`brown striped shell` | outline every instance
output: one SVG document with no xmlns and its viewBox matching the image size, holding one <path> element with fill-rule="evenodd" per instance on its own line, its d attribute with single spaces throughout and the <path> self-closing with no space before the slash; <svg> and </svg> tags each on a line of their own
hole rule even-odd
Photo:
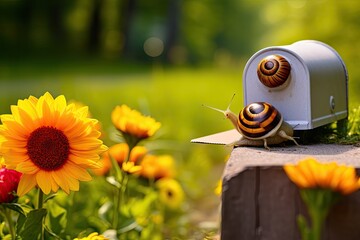
<svg viewBox="0 0 360 240">
<path fill-rule="evenodd" d="M 270 55 L 260 61 L 257 68 L 257 73 L 258 77 L 262 84 L 270 88 L 274 88 L 282 86 L 288 79 L 290 74 L 291 67 L 288 61 L 283 57 L 279 55 Z"/>
<path fill-rule="evenodd" d="M 239 129 L 244 137 L 251 139 L 263 139 L 271 136 L 275 134 L 280 127 L 283 121 L 282 116 L 278 110 L 270 104 L 265 102 L 256 102 L 250 104 L 243 108 L 239 114 L 238 121 L 238 125 Z"/>
</svg>

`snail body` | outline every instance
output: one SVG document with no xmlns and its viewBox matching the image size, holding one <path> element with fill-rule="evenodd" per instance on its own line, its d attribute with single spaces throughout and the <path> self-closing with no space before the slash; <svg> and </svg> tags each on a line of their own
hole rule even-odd
<svg viewBox="0 0 360 240">
<path fill-rule="evenodd" d="M 235 146 L 263 146 L 267 149 L 269 149 L 268 145 L 275 145 L 291 139 L 296 145 L 299 145 L 293 137 L 293 128 L 289 124 L 284 121 L 282 116 L 278 110 L 270 104 L 265 102 L 256 102 L 248 105 L 241 110 L 238 116 L 231 111 L 229 107 L 225 110 L 222 110 L 210 107 L 210 108 L 223 113 L 225 117 L 231 121 L 237 131 L 241 134 L 241 138 L 230 145 Z"/>
</svg>

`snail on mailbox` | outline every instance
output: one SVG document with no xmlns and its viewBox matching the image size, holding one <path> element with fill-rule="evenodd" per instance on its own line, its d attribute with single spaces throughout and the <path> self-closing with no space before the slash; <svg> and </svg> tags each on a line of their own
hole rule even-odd
<svg viewBox="0 0 360 240">
<path fill-rule="evenodd" d="M 285 86 L 289 78 L 291 67 L 288 61 L 283 57 L 279 55 L 271 55 L 261 60 L 257 68 L 257 74 L 260 82 L 264 85 L 270 88 L 275 88 Z"/>
<path fill-rule="evenodd" d="M 309 130 L 335 122 L 346 118 L 348 114 L 347 105 L 347 84 L 348 76 L 346 67 L 340 56 L 333 48 L 326 44 L 318 41 L 310 40 L 302 40 L 289 45 L 268 47 L 260 50 L 251 57 L 246 64 L 243 73 L 243 82 L 244 106 L 254 102 L 266 102 L 270 103 L 278 109 L 287 123 L 291 125 L 295 131 Z"/>
<path fill-rule="evenodd" d="M 244 107 L 237 117 L 230 109 L 231 101 L 226 110 L 222 110 L 208 106 L 207 107 L 217 111 L 223 113 L 225 117 L 229 119 L 236 129 L 241 135 L 240 139 L 229 145 L 236 146 L 259 146 L 263 145 L 266 149 L 270 149 L 268 145 L 278 144 L 291 139 L 296 145 L 299 145 L 293 137 L 293 128 L 283 120 L 281 113 L 276 108 L 270 104 L 265 102 L 258 102 L 252 103 Z"/>
<path fill-rule="evenodd" d="M 287 140 L 291 140 L 298 145 L 293 137 L 293 132 L 310 131 L 314 129 L 347 119 L 348 113 L 348 73 L 344 62 L 336 50 L 325 43 L 313 40 L 303 40 L 288 45 L 267 47 L 256 52 L 247 62 L 244 69 L 242 78 L 244 102 L 245 108 L 240 112 L 239 117 L 230 111 L 229 107 L 225 110 L 214 109 L 223 113 L 235 125 L 234 129 L 190 140 L 195 143 L 224 144 L 238 146 L 265 146 L 280 143 Z M 277 109 L 273 111 L 274 116 L 266 114 L 272 110 L 274 105 Z M 264 120 L 257 117 L 265 115 L 270 120 Z M 245 123 L 249 124 L 245 127 L 240 127 Z M 245 116 L 250 117 L 249 121 Z M 267 130 L 263 130 L 265 125 Z"/>
</svg>

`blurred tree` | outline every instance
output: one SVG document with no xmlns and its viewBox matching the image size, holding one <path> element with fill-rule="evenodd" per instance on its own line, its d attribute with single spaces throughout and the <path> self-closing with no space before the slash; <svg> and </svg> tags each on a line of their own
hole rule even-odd
<svg viewBox="0 0 360 240">
<path fill-rule="evenodd" d="M 49 22 L 48 25 L 49 32 L 50 38 L 51 43 L 48 43 L 50 44 L 52 49 L 56 49 L 62 51 L 67 50 L 68 44 L 67 46 L 68 41 L 66 31 L 64 24 L 64 16 L 67 9 L 67 6 L 69 3 L 65 1 L 53 0 L 54 1 L 49 1 L 47 2 L 48 6 L 48 10 L 46 10 L 47 14 L 48 14 L 47 18 Z"/>
<path fill-rule="evenodd" d="M 167 16 L 166 36 L 164 49 L 164 53 L 166 61 L 171 63 L 173 60 L 172 52 L 175 48 L 178 43 L 179 39 L 180 31 L 180 20 L 182 7 L 181 6 L 181 0 L 170 0 L 168 5 Z"/>
<path fill-rule="evenodd" d="M 89 53 L 98 53 L 101 48 L 101 29 L 102 31 L 101 13 L 103 4 L 103 0 L 93 0 L 93 4 L 90 15 L 89 24 L 89 28 L 87 42 L 87 48 Z"/>
<path fill-rule="evenodd" d="M 15 42 L 21 46 L 21 44 L 25 44 L 23 45 L 24 49 L 29 47 L 29 42 L 25 40 L 31 39 L 30 38 L 31 34 L 31 23 L 32 17 L 34 10 L 34 6 L 31 2 L 31 0 L 24 0 L 22 6 L 21 4 L 18 8 L 19 19 L 16 21 L 18 36 L 19 34 L 19 40 Z"/>
<path fill-rule="evenodd" d="M 137 0 L 123 0 L 122 2 L 120 12 L 121 10 L 120 26 L 123 38 L 124 43 L 123 44 L 123 53 L 126 57 L 127 56 L 132 53 L 131 52 L 130 46 L 131 36 L 131 30 L 134 24 L 134 18 L 136 13 L 137 5 Z"/>
<path fill-rule="evenodd" d="M 360 2 L 349 0 L 338 1 L 334 0 L 280 0 L 270 1 L 260 0 L 256 1 L 246 0 L 224 0 L 220 2 L 215 0 L 91 0 L 63 1 L 59 0 L 45 1 L 18 0 L 14 1 L 0 1 L 0 46 L 1 56 L 27 53 L 31 56 L 42 54 L 48 56 L 55 53 L 65 55 L 70 53 L 79 55 L 91 53 L 97 56 L 110 56 L 114 58 L 133 58 L 139 60 L 148 60 L 149 56 L 144 53 L 143 46 L 145 41 L 151 37 L 157 38 L 164 43 L 164 51 L 160 59 L 170 63 L 194 63 L 211 62 L 221 54 L 235 59 L 242 58 L 246 59 L 259 49 L 267 46 L 288 44 L 301 39 L 317 39 L 333 46 L 341 52 L 345 59 L 356 59 L 360 45 L 357 40 L 360 34 L 359 27 Z M 355 61 L 349 60 L 350 66 Z"/>
</svg>

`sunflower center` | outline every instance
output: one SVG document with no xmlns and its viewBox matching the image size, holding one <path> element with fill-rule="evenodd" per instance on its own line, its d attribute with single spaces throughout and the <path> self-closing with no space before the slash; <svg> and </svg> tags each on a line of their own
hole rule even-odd
<svg viewBox="0 0 360 240">
<path fill-rule="evenodd" d="M 27 146 L 28 155 L 33 163 L 41 169 L 48 171 L 55 170 L 60 168 L 64 165 L 68 158 L 70 151 L 70 147 L 68 139 L 64 133 L 56 128 L 47 126 L 44 126 L 37 129 L 31 133 L 28 139 Z"/>
</svg>

